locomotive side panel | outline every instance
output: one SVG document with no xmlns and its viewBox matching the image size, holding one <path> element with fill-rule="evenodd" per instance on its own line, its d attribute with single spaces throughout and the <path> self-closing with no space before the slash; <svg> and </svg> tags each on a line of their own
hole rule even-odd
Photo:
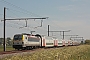
<svg viewBox="0 0 90 60">
<path fill-rule="evenodd" d="M 40 46 L 40 38 L 38 38 L 34 36 L 30 36 L 29 35 L 28 40 L 27 46 Z"/>
</svg>

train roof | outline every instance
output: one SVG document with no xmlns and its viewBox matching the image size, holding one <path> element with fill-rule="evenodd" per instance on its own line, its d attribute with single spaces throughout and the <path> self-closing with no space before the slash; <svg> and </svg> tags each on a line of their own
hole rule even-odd
<svg viewBox="0 0 90 60">
<path fill-rule="evenodd" d="M 21 34 L 14 34 L 17 35 L 30 35 L 32 34 L 23 33 Z"/>
<path fill-rule="evenodd" d="M 22 33 L 20 34 L 14 34 L 17 35 L 24 35 L 33 36 L 37 36 L 41 37 L 41 35 L 37 34 L 35 35 L 26 33 Z"/>
</svg>

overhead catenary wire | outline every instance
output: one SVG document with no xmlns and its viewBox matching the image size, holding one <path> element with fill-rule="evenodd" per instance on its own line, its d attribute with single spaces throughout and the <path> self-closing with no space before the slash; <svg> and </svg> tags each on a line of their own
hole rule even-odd
<svg viewBox="0 0 90 60">
<path fill-rule="evenodd" d="M 1 2 L 6 3 L 6 4 L 11 6 L 15 8 L 17 8 L 21 11 L 27 12 L 28 15 L 30 13 L 31 15 L 31 13 L 37 16 L 39 16 L 39 15 L 33 13 L 22 8 L 11 3 L 4 0 L 1 0 Z M 57 25 L 56 23 L 55 25 Z M 40 17 L 41 17 L 42 16 L 40 16 Z M 52 22 L 52 21 L 51 20 L 51 22 Z"/>
<path fill-rule="evenodd" d="M 8 21 L 15 24 L 22 25 L 19 23 L 15 23 L 15 20 L 14 22 Z M 10 11 L 9 7 L 8 10 L 9 11 L 13 13 L 15 15 L 17 14 L 14 13 L 12 12 L 14 11 Z M 11 17 L 13 16 L 9 16 L 7 17 Z M 31 27 L 29 28 L 33 28 L 35 27 Z M 6 16 L 7 16 L 7 15 L 6 14 Z M 17 16 L 18 16 L 19 15 L 17 15 Z M 22 21 L 21 20 L 21 22 L 22 22 Z M 23 21 L 23 23 L 24 23 L 24 22 Z M 23 26 L 24 28 L 24 25 Z"/>
<path fill-rule="evenodd" d="M 43 30 L 45 30 L 44 28 Z"/>
<path fill-rule="evenodd" d="M 21 14 L 24 14 L 24 17 L 26 15 L 30 17 L 31 16 L 34 16 L 30 14 L 23 11 L 19 10 L 8 8 L 8 10 L 16 15 L 16 17 L 19 17 Z M 18 15 L 20 13 L 20 15 Z M 18 13 L 18 14 L 17 13 Z M 18 16 L 17 16 L 18 15 Z"/>
<path fill-rule="evenodd" d="M 9 23 L 10 27 L 11 25 L 10 24 L 15 24 L 17 26 L 19 25 L 19 26 L 22 26 L 22 24 L 19 23 L 17 23 L 17 21 L 16 22 L 14 21 L 13 23 L 12 21 L 7 21 L 7 23 Z M 30 25 L 27 27 L 28 30 L 30 30 L 30 29 L 35 29 L 35 27 L 30 27 Z M 38 28 L 36 28 L 37 30 Z M 44 28 L 43 30 L 45 30 Z M 14 27 L 12 26 L 12 27 Z M 24 26 L 24 25 L 23 25 Z M 19 27 L 18 27 L 19 28 Z M 24 29 L 24 28 L 23 29 Z"/>
<path fill-rule="evenodd" d="M 24 12 L 28 12 L 29 14 L 29 11 L 26 10 L 21 8 L 22 7 L 19 7 L 11 3 L 4 0 L 0 0 L 3 2 L 7 4 L 16 8 L 20 9 L 20 11 L 23 10 Z M 31 13 L 32 12 L 30 12 L 30 13 Z M 35 13 L 35 15 L 36 15 L 36 14 Z M 39 15 L 38 14 L 38 16 L 39 16 Z M 41 17 L 41 16 L 40 15 L 40 17 Z"/>
<path fill-rule="evenodd" d="M 1 0 L 1 2 L 3 2 L 7 4 L 16 8 L 19 8 L 20 10 L 20 11 L 17 12 L 21 12 L 21 9 L 23 11 L 25 11 L 22 13 L 27 12 L 28 14 L 33 12 L 30 12 L 22 8 L 11 3 L 4 0 Z M 38 15 L 37 15 L 37 16 L 42 17 Z M 15 9 L 14 11 L 16 11 Z M 35 15 L 37 14 L 33 14 Z M 10 8 L 10 10 L 11 10 L 11 9 Z M 12 10 L 13 10 L 13 9 L 12 8 Z"/>
<path fill-rule="evenodd" d="M 1 2 L 5 3 L 16 8 L 19 8 L 21 10 L 17 12 L 21 12 L 22 9 L 23 11 L 28 13 L 29 15 L 29 11 L 26 10 L 22 8 L 11 3 L 4 0 L 1 0 Z M 14 11 L 16 11 L 15 9 Z M 36 15 L 35 13 L 34 15 Z M 30 11 L 30 13 L 31 13 L 31 12 Z M 38 16 L 39 16 L 39 15 L 38 14 Z"/>
<path fill-rule="evenodd" d="M 10 5 L 11 6 L 18 8 L 22 10 L 24 10 L 25 13 L 26 11 L 26 10 L 21 8 L 21 7 L 16 6 L 8 2 L 3 0 L 3 2 Z M 16 11 L 15 9 L 14 11 Z M 18 12 L 20 12 L 19 10 Z M 27 10 L 27 12 L 28 12 L 28 11 Z"/>
<path fill-rule="evenodd" d="M 11 3 L 4 0 L 1 0 L 1 2 L 2 2 L 15 8 L 19 9 L 21 11 L 27 12 L 24 14 L 28 14 L 31 15 L 31 14 L 38 17 L 43 17 L 36 14 L 26 10 L 22 8 Z"/>
<path fill-rule="evenodd" d="M 15 8 L 18 8 L 20 11 L 18 11 L 19 13 L 20 11 L 27 12 L 25 14 L 29 14 L 29 13 L 32 13 L 33 15 L 35 15 L 35 16 L 40 16 L 36 14 L 33 14 L 32 12 L 30 12 L 18 6 L 15 5 L 13 4 L 4 0 L 1 0 L 1 2 L 6 3 L 7 5 L 9 5 Z M 50 21 L 54 23 L 56 25 L 56 27 L 60 29 L 59 27 L 60 25 L 57 24 L 58 24 L 52 21 Z M 16 10 L 17 11 L 17 10 Z M 57 27 L 58 26 L 58 27 Z"/>
<path fill-rule="evenodd" d="M 28 28 L 38 29 L 40 26 L 39 25 L 41 25 L 37 22 L 35 22 L 36 20 L 33 21 L 36 23 L 38 23 L 38 25 L 39 26 L 33 27 L 28 26 Z M 19 28 L 24 28 L 24 26 L 23 26 Z M 42 29 L 45 30 L 45 29 L 46 28 Z M 42 20 L 42 19 L 41 18 L 41 20 Z M 28 20 L 27 19 L 27 21 L 28 21 Z"/>
<path fill-rule="evenodd" d="M 21 24 L 17 23 L 16 24 L 14 20 L 14 22 L 8 21 L 6 22 L 7 26 L 6 24 L 7 27 L 15 28 L 19 29 L 19 27 L 20 26 L 23 26 Z M 31 31 L 30 30 L 34 28 L 32 27 L 30 27 L 30 29 L 28 28 L 25 29 L 25 27 L 23 30 Z M 11 25 L 9 24 L 13 24 L 13 26 Z M 10 15 L 10 17 L 11 17 L 11 16 Z M 14 26 L 15 25 L 17 26 Z M 18 26 L 18 25 L 19 25 L 19 26 Z"/>
<path fill-rule="evenodd" d="M 14 21 L 15 22 L 9 21 L 6 22 L 10 22 L 11 24 L 22 25 L 18 23 Z M 13 17 L 8 15 L 8 16 L 6 14 L 6 17 L 9 17 L 13 18 Z M 3 19 L 4 18 L 0 19 L 3 20 Z M 2 15 L 3 15 L 3 14 L 2 13 Z M 1 22 L 2 22 L 2 21 L 1 20 Z"/>
</svg>

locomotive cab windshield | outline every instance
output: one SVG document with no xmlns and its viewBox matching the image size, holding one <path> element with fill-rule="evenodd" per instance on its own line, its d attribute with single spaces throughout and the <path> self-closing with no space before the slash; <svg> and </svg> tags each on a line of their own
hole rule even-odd
<svg viewBox="0 0 90 60">
<path fill-rule="evenodd" d="M 14 40 L 22 40 L 23 35 L 14 35 L 13 41 Z"/>
</svg>

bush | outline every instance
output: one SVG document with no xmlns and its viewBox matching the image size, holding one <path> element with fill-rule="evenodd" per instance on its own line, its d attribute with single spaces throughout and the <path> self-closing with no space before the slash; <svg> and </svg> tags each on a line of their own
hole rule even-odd
<svg viewBox="0 0 90 60">
<path fill-rule="evenodd" d="M 90 40 L 85 40 L 85 44 L 86 44 L 90 45 Z"/>
</svg>

